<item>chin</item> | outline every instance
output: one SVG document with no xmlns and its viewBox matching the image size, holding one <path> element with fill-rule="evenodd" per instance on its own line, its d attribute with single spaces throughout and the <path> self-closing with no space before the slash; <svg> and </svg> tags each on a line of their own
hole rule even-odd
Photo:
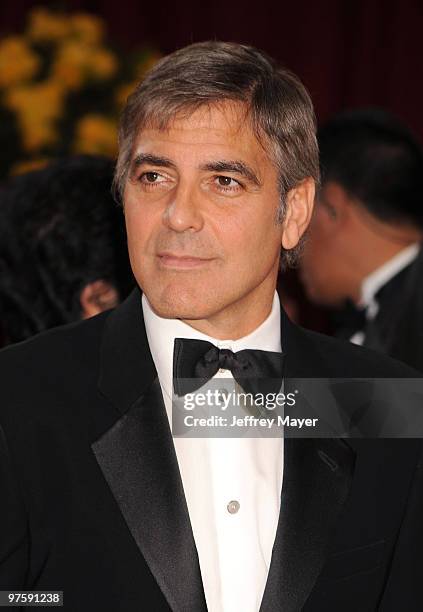
<svg viewBox="0 0 423 612">
<path fill-rule="evenodd" d="M 190 320 L 205 319 L 213 315 L 218 308 L 214 308 L 213 304 L 201 290 L 189 290 L 185 289 L 180 286 L 168 287 L 162 289 L 155 288 L 151 291 L 145 290 L 144 292 L 152 308 L 157 315 L 164 318 L 175 319 L 186 319 Z"/>
</svg>

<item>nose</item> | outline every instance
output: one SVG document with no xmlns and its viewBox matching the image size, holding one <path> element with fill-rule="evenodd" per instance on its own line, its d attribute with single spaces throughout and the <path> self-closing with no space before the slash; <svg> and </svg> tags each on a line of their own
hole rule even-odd
<svg viewBox="0 0 423 612">
<path fill-rule="evenodd" d="M 163 216 L 163 221 L 167 227 L 177 232 L 194 231 L 198 231 L 202 229 L 204 223 L 199 200 L 193 189 L 188 186 L 179 185 L 177 189 L 172 194 L 172 198 L 165 210 Z"/>
</svg>

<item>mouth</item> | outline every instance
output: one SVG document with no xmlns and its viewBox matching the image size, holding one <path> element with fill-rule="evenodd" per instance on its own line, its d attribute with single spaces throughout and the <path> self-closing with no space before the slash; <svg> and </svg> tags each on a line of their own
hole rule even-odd
<svg viewBox="0 0 423 612">
<path fill-rule="evenodd" d="M 168 269 L 189 269 L 198 268 L 203 266 L 211 262 L 214 258 L 205 258 L 195 257 L 187 255 L 178 255 L 171 253 L 164 252 L 157 255 L 160 267 Z"/>
</svg>

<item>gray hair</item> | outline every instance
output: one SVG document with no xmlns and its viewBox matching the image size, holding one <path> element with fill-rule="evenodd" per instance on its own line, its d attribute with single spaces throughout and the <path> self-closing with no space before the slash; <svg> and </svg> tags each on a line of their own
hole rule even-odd
<svg viewBox="0 0 423 612">
<path fill-rule="evenodd" d="M 315 114 L 309 94 L 299 79 L 288 70 L 278 67 L 274 61 L 264 53 L 252 47 L 238 44 L 210 41 L 190 45 L 165 57 L 154 66 L 129 97 L 122 113 L 119 130 L 119 151 L 114 180 L 114 192 L 121 202 L 128 176 L 135 140 L 140 130 L 148 126 L 165 129 L 174 117 L 190 113 L 202 106 L 229 101 L 244 103 L 253 130 L 259 141 L 269 150 L 270 156 L 278 171 L 281 201 L 277 217 L 277 222 L 283 222 L 286 194 L 306 177 L 312 177 L 319 185 L 319 165 Z M 301 243 L 290 251 L 284 251 L 283 262 L 293 266 L 302 247 Z"/>
</svg>

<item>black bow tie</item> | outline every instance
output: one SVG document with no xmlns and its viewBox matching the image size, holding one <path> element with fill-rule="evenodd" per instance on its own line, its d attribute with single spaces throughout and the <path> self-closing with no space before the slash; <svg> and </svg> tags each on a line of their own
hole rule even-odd
<svg viewBox="0 0 423 612">
<path fill-rule="evenodd" d="M 253 390 L 258 393 L 257 381 L 266 379 L 273 389 L 277 381 L 279 385 L 277 391 L 279 391 L 283 374 L 283 354 L 274 352 L 258 350 L 243 350 L 235 353 L 228 349 L 220 349 L 208 341 L 176 338 L 174 345 L 173 370 L 174 386 L 175 393 L 180 396 L 198 389 L 216 374 L 219 369 L 229 370 L 233 377 L 244 390 Z"/>
</svg>

